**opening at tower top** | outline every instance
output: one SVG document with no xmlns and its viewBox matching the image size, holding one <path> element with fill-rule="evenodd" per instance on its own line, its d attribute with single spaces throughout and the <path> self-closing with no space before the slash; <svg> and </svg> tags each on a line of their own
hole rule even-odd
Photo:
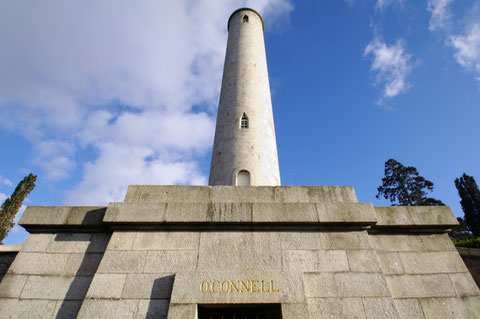
<svg viewBox="0 0 480 319">
<path fill-rule="evenodd" d="M 244 15 L 243 18 L 243 22 L 248 22 L 249 20 L 248 16 L 246 15 Z"/>
</svg>

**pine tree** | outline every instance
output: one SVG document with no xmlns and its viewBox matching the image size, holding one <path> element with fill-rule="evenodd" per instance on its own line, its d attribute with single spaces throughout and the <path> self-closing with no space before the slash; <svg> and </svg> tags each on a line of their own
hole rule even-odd
<svg viewBox="0 0 480 319">
<path fill-rule="evenodd" d="M 480 192 L 474 178 L 463 173 L 463 175 L 459 178 L 455 179 L 455 185 L 461 198 L 461 202 L 462 208 L 464 212 L 464 219 L 473 235 L 476 237 L 480 236 Z"/>
<path fill-rule="evenodd" d="M 385 164 L 385 177 L 382 178 L 382 185 L 377 188 L 378 192 L 376 196 L 378 199 L 381 195 L 386 199 L 390 200 L 393 206 L 442 206 L 445 204 L 439 200 L 433 198 L 427 197 L 427 192 L 431 192 L 433 189 L 433 183 L 420 175 L 415 167 L 406 167 L 400 163 L 393 159 L 389 159 Z"/>
<path fill-rule="evenodd" d="M 30 192 L 34 189 L 37 176 L 31 173 L 23 179 L 17 186 L 11 197 L 5 200 L 1 207 L 0 214 L 0 245 L 10 230 L 14 225 L 14 219 L 16 214 L 21 207 L 23 201 Z"/>
</svg>

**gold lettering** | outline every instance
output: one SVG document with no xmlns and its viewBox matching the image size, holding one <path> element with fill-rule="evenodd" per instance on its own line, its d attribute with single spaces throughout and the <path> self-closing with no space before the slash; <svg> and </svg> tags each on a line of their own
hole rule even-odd
<svg viewBox="0 0 480 319">
<path fill-rule="evenodd" d="M 208 291 L 209 286 L 209 282 L 207 281 L 203 281 L 201 284 L 201 291 L 204 293 Z M 205 287 L 206 284 L 206 289 Z"/>
<path fill-rule="evenodd" d="M 258 285 L 259 281 L 257 280 L 252 280 L 252 288 L 251 292 L 258 292 L 260 291 L 255 289 L 257 283 Z"/>
<path fill-rule="evenodd" d="M 271 292 L 268 290 L 264 290 L 264 280 L 261 280 L 261 292 Z"/>
<path fill-rule="evenodd" d="M 242 286 L 244 287 L 247 292 L 250 292 L 249 285 L 249 281 L 247 281 L 248 286 L 247 284 L 246 286 L 243 280 L 240 281 Z"/>
<path fill-rule="evenodd" d="M 229 290 L 229 282 L 227 281 L 223 281 L 221 285 L 222 292 L 228 292 Z M 226 283 L 226 287 L 225 285 Z"/>
<path fill-rule="evenodd" d="M 237 283 L 236 287 L 233 281 L 230 282 L 232 288 L 233 287 L 236 291 L 237 292 L 239 292 L 239 282 L 238 280 L 236 281 Z M 234 289 L 230 288 L 230 292 L 233 291 L 233 290 Z"/>
<path fill-rule="evenodd" d="M 279 292 L 279 289 L 275 290 L 274 287 L 274 281 L 272 280 L 270 280 L 271 292 Z"/>
</svg>

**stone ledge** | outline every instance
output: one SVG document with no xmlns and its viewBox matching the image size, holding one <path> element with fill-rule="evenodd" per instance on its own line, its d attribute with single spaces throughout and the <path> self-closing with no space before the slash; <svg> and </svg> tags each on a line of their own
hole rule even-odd
<svg viewBox="0 0 480 319">
<path fill-rule="evenodd" d="M 176 202 L 189 203 L 209 203 L 213 202 L 236 203 L 250 202 L 255 203 L 270 203 L 274 202 L 283 203 L 310 203 L 333 202 L 356 203 L 357 199 L 353 187 L 349 186 L 247 186 L 238 187 L 236 186 L 168 186 L 146 185 L 130 185 L 125 196 L 125 202 L 167 202 L 172 203 Z"/>
<path fill-rule="evenodd" d="M 462 257 L 479 258 L 480 258 L 480 249 L 478 248 L 457 247 L 456 247 L 458 252 Z"/>
<path fill-rule="evenodd" d="M 0 245 L 0 254 L 3 253 L 14 253 L 19 252 L 22 248 L 23 245 L 21 244 L 17 245 Z"/>
</svg>

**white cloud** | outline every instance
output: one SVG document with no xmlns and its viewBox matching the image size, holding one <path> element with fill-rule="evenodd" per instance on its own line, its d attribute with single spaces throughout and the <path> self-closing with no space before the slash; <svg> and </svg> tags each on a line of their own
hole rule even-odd
<svg viewBox="0 0 480 319">
<path fill-rule="evenodd" d="M 448 9 L 448 5 L 453 1 L 451 0 L 428 0 L 427 6 L 427 10 L 431 12 L 431 17 L 429 21 L 429 30 L 434 31 L 441 28 L 445 28 L 448 20 L 450 17 L 450 13 Z"/>
<path fill-rule="evenodd" d="M 384 11 L 386 8 L 392 5 L 399 5 L 403 4 L 403 0 L 377 0 L 375 7 L 376 10 Z"/>
<path fill-rule="evenodd" d="M 1 176 L 0 177 L 0 183 L 5 185 L 8 186 L 13 186 L 13 183 L 8 179 Z"/>
<path fill-rule="evenodd" d="M 411 71 L 412 67 L 410 62 L 411 56 L 410 54 L 406 53 L 403 42 L 400 39 L 396 44 L 389 46 L 381 39 L 377 35 L 365 48 L 364 55 L 373 55 L 373 62 L 371 68 L 372 71 L 376 72 L 376 84 L 383 84 L 383 91 L 382 96 L 379 102 L 383 103 L 385 99 L 389 99 L 407 91 L 411 85 L 407 82 L 407 77 Z"/>
<path fill-rule="evenodd" d="M 455 50 L 454 56 L 458 63 L 466 69 L 471 71 L 475 74 L 478 81 L 480 82 L 480 23 L 473 23 L 468 29 L 465 34 L 450 36 L 448 42 Z"/>
<path fill-rule="evenodd" d="M 196 157 L 205 155 L 211 146 L 227 36 L 226 24 L 229 16 L 235 9 L 249 5 L 263 14 L 267 27 L 287 15 L 294 8 L 289 0 L 165 1 L 144 1 L 120 2 L 112 0 L 83 2 L 66 0 L 34 2 L 8 1 L 0 2 L 0 71 L 0 107 L 2 111 L 0 127 L 21 133 L 35 145 L 33 162 L 42 168 L 42 173 L 53 181 L 68 178 L 75 169 L 82 169 L 83 177 L 67 196 L 67 203 L 105 204 L 109 201 L 121 200 L 128 184 L 189 184 L 207 183 L 196 162 Z M 87 162 L 78 162 L 77 155 L 88 148 L 97 154 Z"/>
<path fill-rule="evenodd" d="M 4 203 L 3 202 L 9 197 L 5 194 L 0 192 L 0 205 Z"/>
</svg>

